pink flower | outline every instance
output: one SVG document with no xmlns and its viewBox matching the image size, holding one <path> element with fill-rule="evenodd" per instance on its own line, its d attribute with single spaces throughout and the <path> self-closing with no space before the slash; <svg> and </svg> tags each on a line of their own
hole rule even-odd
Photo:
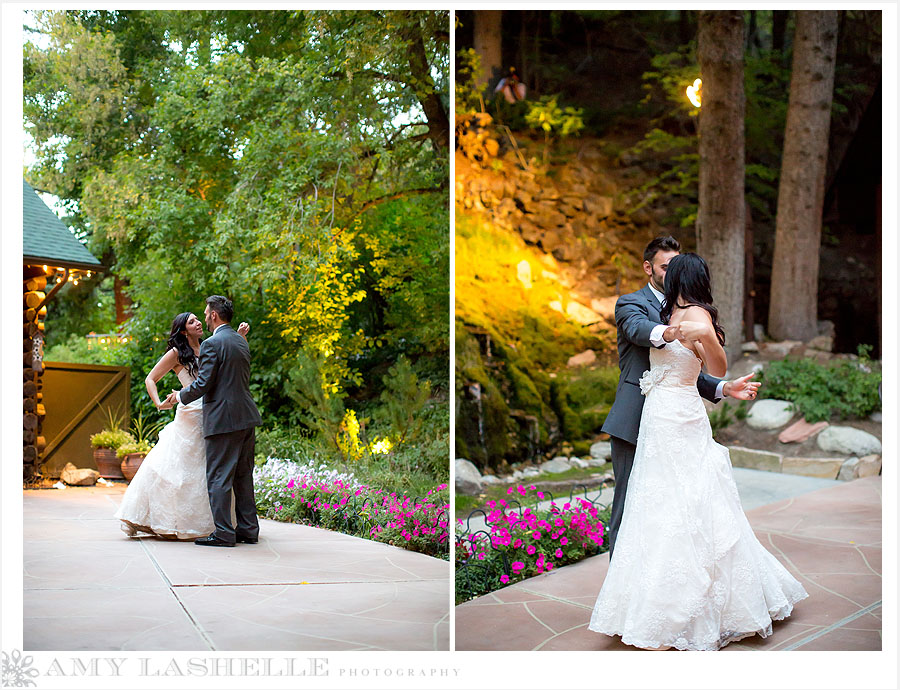
<svg viewBox="0 0 900 690">
<path fill-rule="evenodd" d="M 562 537 L 560 540 L 560 544 L 563 546 L 567 545 L 568 544 L 568 540 L 566 537 Z"/>
<path fill-rule="evenodd" d="M 542 536 L 541 532 L 539 531 L 534 531 L 532 535 L 533 539 L 537 540 L 541 538 Z"/>
<path fill-rule="evenodd" d="M 561 549 L 557 549 L 555 552 L 555 556 L 560 559 L 563 555 L 563 551 Z"/>
<path fill-rule="evenodd" d="M 500 582 L 504 584 L 508 583 L 509 581 L 509 576 L 505 574 L 500 577 Z"/>
<path fill-rule="evenodd" d="M 526 550 L 529 555 L 531 555 L 535 553 L 536 549 L 536 547 L 532 545 L 529 545 Z"/>
<path fill-rule="evenodd" d="M 288 482 L 287 487 L 288 488 L 293 488 L 295 485 L 294 479 L 292 479 Z"/>
<path fill-rule="evenodd" d="M 518 561 L 517 561 L 512 563 L 512 570 L 517 573 L 522 570 L 525 566 L 524 562 Z"/>
<path fill-rule="evenodd" d="M 522 546 L 523 543 L 521 539 L 517 538 L 512 544 L 514 548 L 518 548 Z"/>
</svg>

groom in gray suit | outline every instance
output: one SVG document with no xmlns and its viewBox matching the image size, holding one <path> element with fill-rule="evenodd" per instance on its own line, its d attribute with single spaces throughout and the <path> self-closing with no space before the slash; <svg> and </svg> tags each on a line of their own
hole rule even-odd
<svg viewBox="0 0 900 690">
<path fill-rule="evenodd" d="M 214 534 L 194 540 L 197 545 L 231 547 L 237 542 L 257 544 L 259 530 L 252 477 L 255 445 L 255 427 L 261 424 L 261 418 L 249 391 L 250 351 L 246 339 L 232 329 L 233 305 L 225 296 L 211 296 L 206 299 L 205 321 L 213 335 L 203 341 L 200 348 L 198 377 L 190 386 L 171 394 L 170 398 L 186 405 L 203 396 L 203 430 L 206 442 L 208 492 L 215 528 Z M 233 488 L 235 499 L 236 527 L 231 524 L 231 492 Z"/>
<path fill-rule="evenodd" d="M 661 323 L 660 312 L 665 291 L 664 282 L 668 262 L 680 253 L 680 244 L 673 236 L 655 237 L 644 250 L 643 267 L 649 278 L 649 284 L 635 292 L 621 296 L 616 302 L 615 313 L 620 374 L 614 403 L 602 427 L 602 431 L 610 435 L 611 450 L 615 487 L 610 522 L 607 533 L 611 559 L 623 514 L 628 481 L 634 458 L 644 399 L 639 386 L 639 379 L 644 372 L 650 369 L 649 356 L 650 346 L 659 348 L 676 339 L 693 339 L 699 336 L 695 325 L 688 323 L 677 326 L 668 326 Z M 697 384 L 700 395 L 715 403 L 726 395 L 739 399 L 752 400 L 760 383 L 749 381 L 753 374 L 731 381 L 723 381 L 701 372 Z"/>
</svg>

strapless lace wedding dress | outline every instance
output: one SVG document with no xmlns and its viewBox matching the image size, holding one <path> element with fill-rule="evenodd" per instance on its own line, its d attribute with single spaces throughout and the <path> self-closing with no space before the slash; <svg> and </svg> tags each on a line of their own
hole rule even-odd
<svg viewBox="0 0 900 690">
<path fill-rule="evenodd" d="M 592 614 L 589 629 L 609 635 L 621 635 L 623 643 L 645 648 L 672 647 L 683 650 L 715 650 L 737 639 L 757 634 L 766 637 L 772 633 L 772 621 L 788 617 L 795 603 L 809 596 L 802 586 L 756 538 L 743 511 L 733 477 L 728 450 L 713 440 L 706 410 L 695 386 L 701 364 L 693 352 L 676 340 L 661 349 L 650 348 L 651 369 L 639 381 L 645 399 L 636 450 L 615 552 Z"/>
<path fill-rule="evenodd" d="M 162 429 L 157 443 L 146 456 L 127 489 L 115 517 L 122 521 L 121 528 L 130 536 L 153 535 L 181 539 L 191 539 L 211 534 L 215 530 L 207 490 L 205 442 L 202 427 L 202 398 L 187 405 L 178 405 L 174 420 Z M 185 368 L 177 375 L 184 388 L 194 381 Z"/>
</svg>

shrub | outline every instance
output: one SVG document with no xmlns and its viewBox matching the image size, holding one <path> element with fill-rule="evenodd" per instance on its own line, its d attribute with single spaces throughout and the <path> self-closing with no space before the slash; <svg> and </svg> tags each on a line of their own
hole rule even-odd
<svg viewBox="0 0 900 690">
<path fill-rule="evenodd" d="M 254 470 L 257 512 L 267 518 L 321 527 L 390 544 L 445 559 L 449 558 L 449 496 L 447 483 L 430 490 L 421 498 L 385 491 L 362 483 L 351 473 L 336 472 L 323 464 L 302 464 L 270 457 L 263 465 L 258 465 Z"/>
<path fill-rule="evenodd" d="M 759 379 L 762 383 L 760 397 L 787 400 L 810 422 L 825 421 L 836 415 L 843 419 L 850 417 L 863 418 L 880 409 L 879 385 L 883 376 L 868 355 L 871 347 L 860 345 L 858 360 L 844 360 L 823 364 L 808 358 L 793 360 L 787 359 L 773 362 L 760 373 Z"/>
<path fill-rule="evenodd" d="M 132 453 L 149 453 L 151 446 L 147 441 L 142 440 L 140 441 L 131 441 L 121 444 L 116 450 L 116 457 L 120 459 L 126 455 Z"/>
<path fill-rule="evenodd" d="M 134 442 L 133 436 L 129 433 L 121 429 L 107 429 L 90 436 L 90 441 L 93 448 L 109 448 L 115 450 L 124 444 Z"/>
<path fill-rule="evenodd" d="M 515 504 L 530 497 L 540 501 L 545 497 L 543 492 L 520 486 L 507 489 L 511 500 L 488 501 L 485 523 L 490 532 L 481 531 L 471 534 L 459 528 L 463 520 L 458 520 L 456 559 L 456 590 L 457 604 L 532 576 L 546 572 L 607 550 L 603 537 L 609 520 L 609 509 L 598 507 L 584 499 L 575 499 L 559 504 L 552 500 L 549 509 L 514 508 Z"/>
</svg>

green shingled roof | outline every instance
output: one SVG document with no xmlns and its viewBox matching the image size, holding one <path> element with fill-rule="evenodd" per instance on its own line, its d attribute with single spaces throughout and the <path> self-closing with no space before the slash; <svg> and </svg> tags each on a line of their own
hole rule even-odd
<svg viewBox="0 0 900 690">
<path fill-rule="evenodd" d="M 65 268 L 97 269 L 102 267 L 100 263 L 42 200 L 31 186 L 23 179 L 23 261 L 28 264 L 49 264 Z"/>
</svg>

